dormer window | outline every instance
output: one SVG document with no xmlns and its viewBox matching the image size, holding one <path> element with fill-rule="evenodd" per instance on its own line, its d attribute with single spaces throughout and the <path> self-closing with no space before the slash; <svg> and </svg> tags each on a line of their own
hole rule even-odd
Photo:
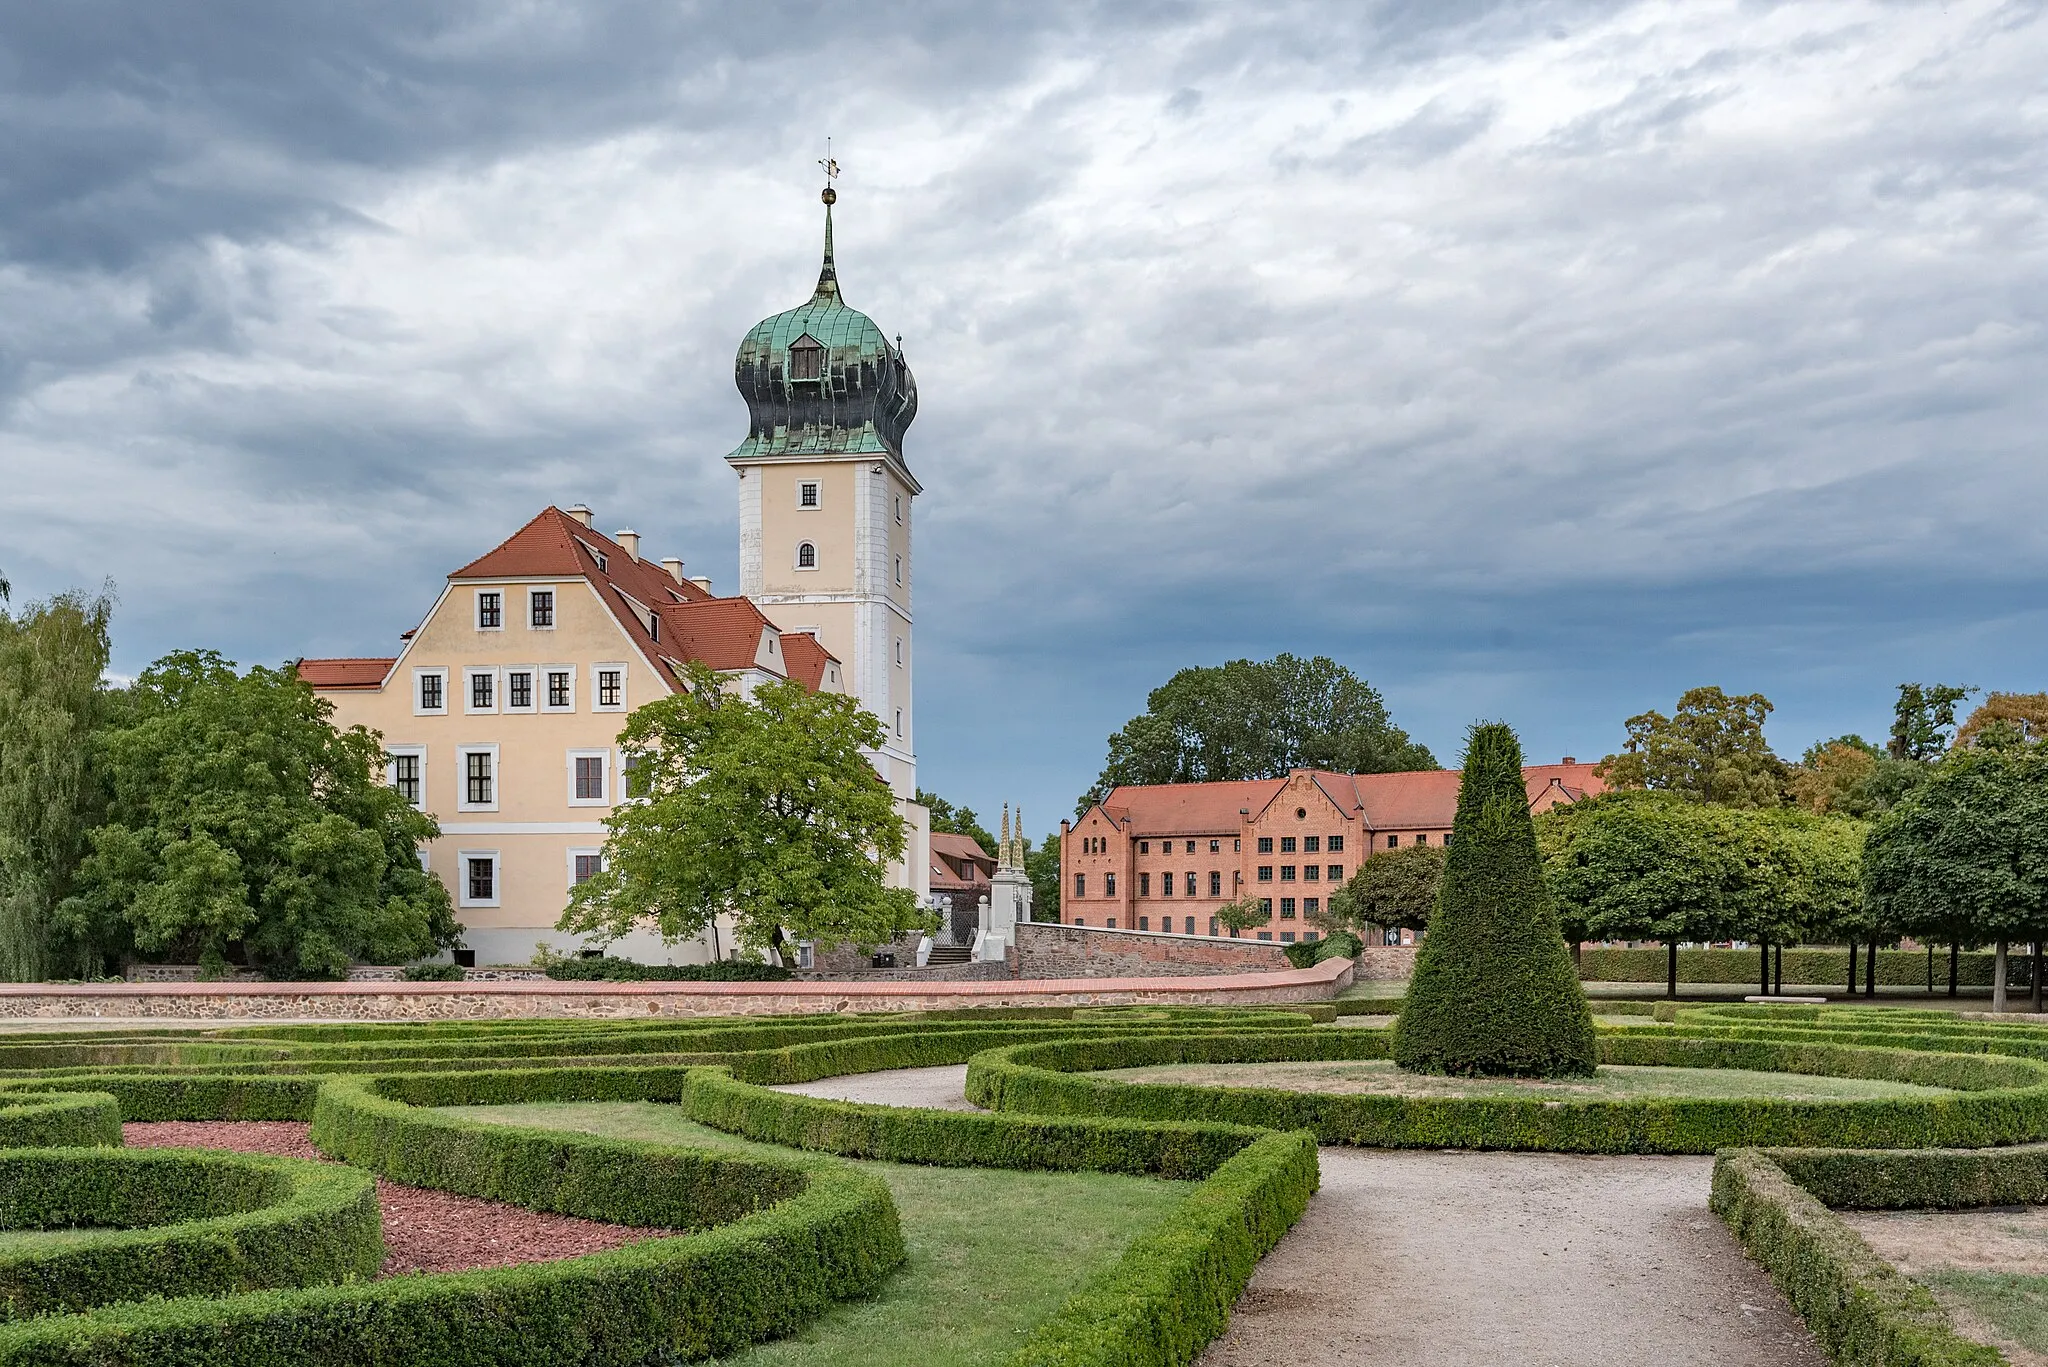
<svg viewBox="0 0 2048 1367">
<path fill-rule="evenodd" d="M 817 340 L 805 333 L 790 346 L 790 379 L 794 381 L 813 381 L 822 379 L 825 349 Z"/>
</svg>

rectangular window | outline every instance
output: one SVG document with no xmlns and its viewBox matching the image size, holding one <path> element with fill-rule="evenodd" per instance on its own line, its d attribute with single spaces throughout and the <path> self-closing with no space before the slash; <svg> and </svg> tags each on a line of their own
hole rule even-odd
<svg viewBox="0 0 2048 1367">
<path fill-rule="evenodd" d="M 1209 842 L 1209 853 L 1220 853 L 1220 839 L 1211 839 Z"/>
<path fill-rule="evenodd" d="M 1344 845 L 1344 838 L 1341 834 L 1328 837 L 1327 846 L 1327 852 L 1332 853 L 1342 852 Z"/>
<path fill-rule="evenodd" d="M 624 710 L 624 667 L 620 665 L 599 665 L 594 668 L 595 710 L 616 711 Z"/>
<path fill-rule="evenodd" d="M 1295 940 L 1295 932 L 1291 931 L 1281 931 L 1280 936 L 1281 942 L 1290 943 Z"/>
<path fill-rule="evenodd" d="M 458 882 L 456 889 L 458 905 L 463 907 L 482 906 L 496 907 L 500 904 L 502 870 L 499 851 L 491 850 L 467 850 L 458 852 L 456 865 Z"/>
<path fill-rule="evenodd" d="M 1076 872 L 1073 877 L 1074 887 L 1074 894 L 1076 898 L 1086 897 L 1086 874 Z"/>
<path fill-rule="evenodd" d="M 903 582 L 902 565 L 902 558 L 899 556 L 894 558 L 894 575 L 895 583 L 900 586 Z"/>
<path fill-rule="evenodd" d="M 1294 853 L 1297 849 L 1297 842 L 1295 837 L 1282 837 L 1280 844 L 1280 852 L 1287 853 Z"/>
<path fill-rule="evenodd" d="M 496 671 L 491 669 L 466 670 L 467 684 L 467 711 L 473 713 L 486 713 L 496 711 Z"/>
<path fill-rule="evenodd" d="M 1257 939 L 1263 941 L 1271 941 L 1274 935 L 1269 931 L 1262 930 L 1257 932 Z"/>
<path fill-rule="evenodd" d="M 444 714 L 447 709 L 446 691 L 447 671 L 443 669 L 416 670 L 416 712 L 422 714 Z"/>
<path fill-rule="evenodd" d="M 1305 917 L 1312 918 L 1318 914 L 1321 905 L 1318 898 L 1305 898 L 1303 902 L 1303 912 Z"/>
<path fill-rule="evenodd" d="M 1388 849 L 1397 848 L 1399 838 L 1397 834 L 1388 834 L 1386 844 Z"/>
<path fill-rule="evenodd" d="M 1319 853 L 1319 838 L 1314 836 L 1303 837 L 1302 846 L 1302 853 Z"/>
<path fill-rule="evenodd" d="M 1280 866 L 1280 881 L 1295 881 L 1297 876 L 1297 866 L 1293 865 Z"/>
<path fill-rule="evenodd" d="M 476 623 L 479 630 L 498 630 L 502 628 L 502 592 L 495 590 L 479 590 L 476 595 Z"/>
<path fill-rule="evenodd" d="M 1320 873 L 1320 866 L 1312 863 L 1304 866 L 1303 872 L 1305 881 L 1318 881 Z"/>
<path fill-rule="evenodd" d="M 1233 852 L 1242 852 L 1242 838 L 1237 838 L 1233 840 Z"/>
<path fill-rule="evenodd" d="M 1150 872 L 1139 872 L 1138 877 L 1138 896 L 1143 897 L 1149 897 L 1151 877 Z"/>
<path fill-rule="evenodd" d="M 1273 852 L 1273 839 L 1269 837 L 1259 837 L 1257 841 L 1257 853 L 1264 854 L 1269 854 Z"/>
<path fill-rule="evenodd" d="M 1280 899 L 1280 918 L 1285 919 L 1292 919 L 1296 917 L 1296 899 L 1289 897 Z"/>
<path fill-rule="evenodd" d="M 1273 878 L 1273 866 L 1267 865 L 1261 865 L 1257 867 L 1256 881 L 1261 882 L 1271 882 Z"/>
<path fill-rule="evenodd" d="M 488 751 L 470 751 L 465 754 L 464 764 L 466 805 L 473 807 L 486 807 L 494 804 L 494 779 L 492 756 Z"/>
<path fill-rule="evenodd" d="M 1197 874 L 1191 871 L 1185 874 L 1185 894 L 1190 897 L 1198 896 L 1197 885 Z"/>
<path fill-rule="evenodd" d="M 472 903 L 493 901 L 496 897 L 495 861 L 488 857 L 472 857 L 467 860 L 467 897 Z"/>
<path fill-rule="evenodd" d="M 899 494 L 894 501 L 894 513 L 895 521 L 900 525 L 903 521 L 902 499 Z"/>
<path fill-rule="evenodd" d="M 529 624 L 532 629 L 552 629 L 555 625 L 555 594 L 553 589 L 534 589 L 529 591 Z"/>
<path fill-rule="evenodd" d="M 1327 880 L 1333 882 L 1341 882 L 1343 878 L 1343 865 L 1332 864 L 1327 866 Z"/>
<path fill-rule="evenodd" d="M 1221 875 L 1219 871 L 1211 871 L 1209 875 L 1209 895 L 1213 897 L 1220 896 L 1222 891 L 1221 882 Z"/>
<path fill-rule="evenodd" d="M 1171 872 L 1165 872 L 1161 874 L 1162 896 L 1171 898 L 1174 894 L 1175 875 Z"/>
<path fill-rule="evenodd" d="M 1141 916 L 1139 919 L 1138 929 L 1142 931 L 1149 930 L 1149 917 Z"/>
<path fill-rule="evenodd" d="M 424 791 L 424 752 L 416 749 L 396 750 L 388 752 L 389 786 L 396 790 L 407 803 L 416 808 L 422 807 Z"/>
<path fill-rule="evenodd" d="M 1210 917 L 1208 923 L 1208 935 L 1214 937 L 1218 935 L 1219 927 L 1219 922 L 1217 917 Z"/>
<path fill-rule="evenodd" d="M 1273 901 L 1269 898 L 1264 899 L 1260 899 L 1260 908 L 1262 916 L 1271 917 L 1273 910 Z"/>
<path fill-rule="evenodd" d="M 508 710 L 526 712 L 534 710 L 533 672 L 529 670 L 511 670 L 506 675 L 506 706 Z"/>
<path fill-rule="evenodd" d="M 1117 917 L 1111 916 L 1106 921 L 1107 928 L 1113 929 L 1117 928 Z"/>
<path fill-rule="evenodd" d="M 1139 852 L 1142 854 L 1148 854 L 1150 851 L 1150 841 L 1139 841 Z"/>
<path fill-rule="evenodd" d="M 1105 889 L 1104 896 L 1109 897 L 1115 897 L 1117 893 L 1116 875 L 1113 871 L 1104 875 Z"/>
<path fill-rule="evenodd" d="M 605 751 L 571 751 L 569 757 L 570 805 L 602 805 L 607 801 L 609 756 Z"/>
<path fill-rule="evenodd" d="M 1415 845 L 1427 845 L 1428 841 L 1427 833 L 1417 833 L 1414 839 Z"/>
<path fill-rule="evenodd" d="M 551 668 L 545 671 L 545 708 L 549 711 L 572 711 L 574 706 L 574 670 L 567 668 Z"/>
<path fill-rule="evenodd" d="M 820 485 L 813 481 L 801 481 L 798 487 L 798 504 L 800 508 L 815 509 L 820 507 Z"/>
<path fill-rule="evenodd" d="M 569 852 L 570 869 L 570 884 L 572 888 L 588 881 L 602 871 L 603 864 L 601 851 L 577 849 Z"/>
<path fill-rule="evenodd" d="M 628 801 L 645 800 L 649 795 L 649 775 L 642 770 L 642 758 L 640 754 L 628 751 L 621 754 L 619 763 L 621 776 L 620 789 L 622 799 Z"/>
<path fill-rule="evenodd" d="M 1184 927 L 1184 933 L 1191 935 L 1196 934 L 1196 922 L 1194 917 L 1189 916 L 1185 918 Z"/>
</svg>

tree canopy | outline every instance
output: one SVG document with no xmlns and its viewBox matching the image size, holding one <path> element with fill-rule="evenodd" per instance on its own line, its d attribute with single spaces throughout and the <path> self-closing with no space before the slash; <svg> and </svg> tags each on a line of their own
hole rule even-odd
<svg viewBox="0 0 2048 1367">
<path fill-rule="evenodd" d="M 1434 756 L 1394 724 L 1380 694 L 1348 668 L 1322 656 L 1305 659 L 1283 653 L 1268 661 L 1234 660 L 1221 666 L 1184 668 L 1148 696 L 1147 709 L 1108 739 L 1108 762 L 1078 808 L 1081 812 L 1114 786 L 1272 778 L 1303 767 L 1364 774 L 1438 768 Z"/>
<path fill-rule="evenodd" d="M 73 893 L 56 909 L 54 931 L 78 955 L 114 959 L 129 951 L 197 960 L 214 971 L 238 958 L 276 978 L 340 978 L 354 959 L 395 962 L 429 955 L 460 940 L 446 890 L 418 864 L 417 847 L 438 834 L 436 824 L 384 784 L 382 744 L 362 727 L 337 732 L 329 720 L 333 708 L 290 671 L 256 668 L 240 675 L 214 652 L 180 652 L 155 662 L 117 702 L 117 711 L 94 745 L 107 785 L 106 822 L 92 829 Z"/>
<path fill-rule="evenodd" d="M 1926 781 L 1877 822 L 1869 835 L 1862 862 L 1863 889 L 1873 917 L 1888 929 L 1959 943 L 2039 938 L 2048 933 L 2048 749 L 2035 745 L 1958 748 L 1933 767 Z"/>
<path fill-rule="evenodd" d="M 1403 1069 L 1462 1075 L 1568 1076 L 1592 1074 L 1597 1056 L 1590 1011 L 1568 952 L 1542 871 L 1528 807 L 1520 744 L 1509 726 L 1495 723 L 1475 726 L 1469 734 L 1457 809 L 1439 903 L 1418 955 L 1405 1002 L 1394 1028 L 1393 1055 Z"/>
<path fill-rule="evenodd" d="M 1939 758 L 1949 748 L 1951 731 L 1956 726 L 1956 706 L 1978 690 L 1973 686 L 1908 683 L 1899 685 L 1893 726 L 1887 750 L 1892 759 L 1924 762 Z"/>
<path fill-rule="evenodd" d="M 1671 717 L 1652 710 L 1627 719 L 1627 740 L 1621 753 L 1605 757 L 1595 770 L 1612 788 L 1670 791 L 1695 801 L 1748 808 L 1777 806 L 1786 766 L 1771 750 L 1762 730 L 1773 705 L 1761 694 L 1729 695 L 1718 687 L 1704 686 L 1683 693 Z"/>
<path fill-rule="evenodd" d="M 2037 743 L 2048 739 L 2048 692 L 2030 694 L 1991 692 L 1958 728 L 1954 741 L 1958 747 L 1976 744 L 1988 739 L 2021 743 Z"/>
<path fill-rule="evenodd" d="M 934 923 L 910 890 L 887 886 L 887 863 L 904 855 L 907 831 L 890 792 L 863 753 L 884 744 L 882 725 L 851 696 L 810 691 L 797 681 L 770 682 L 744 697 L 707 667 L 692 665 L 684 692 L 643 705 L 630 716 L 619 743 L 635 756 L 645 796 L 610 815 L 605 869 L 576 888 L 559 926 L 613 940 L 647 920 L 669 941 L 692 937 L 730 913 L 740 946 L 768 950 L 789 937 L 821 945 L 875 945 Z"/>
<path fill-rule="evenodd" d="M 1363 859 L 1345 884 L 1330 898 L 1326 918 L 1331 925 L 1355 931 L 1365 926 L 1424 929 L 1436 908 L 1441 889 L 1448 850 L 1441 846 L 1414 845 L 1373 854 Z"/>
</svg>

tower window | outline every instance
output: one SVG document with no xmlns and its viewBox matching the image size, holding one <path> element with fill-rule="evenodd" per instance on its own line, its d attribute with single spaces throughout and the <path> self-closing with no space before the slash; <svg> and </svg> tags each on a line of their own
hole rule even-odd
<svg viewBox="0 0 2048 1367">
<path fill-rule="evenodd" d="M 895 521 L 900 525 L 903 521 L 902 499 L 900 495 L 894 499 L 894 509 Z"/>
<path fill-rule="evenodd" d="M 814 381 L 822 378 L 824 355 L 824 348 L 817 340 L 805 333 L 790 346 L 790 379 L 797 381 Z"/>
<path fill-rule="evenodd" d="M 817 569 L 817 553 L 815 545 L 809 542 L 801 542 L 797 549 L 797 569 Z"/>
<path fill-rule="evenodd" d="M 902 566 L 902 558 L 899 556 L 894 558 L 894 573 L 895 581 L 899 586 L 903 583 Z"/>
<path fill-rule="evenodd" d="M 820 484 L 814 481 L 801 481 L 798 486 L 798 504 L 800 508 L 813 509 L 820 507 Z"/>
</svg>

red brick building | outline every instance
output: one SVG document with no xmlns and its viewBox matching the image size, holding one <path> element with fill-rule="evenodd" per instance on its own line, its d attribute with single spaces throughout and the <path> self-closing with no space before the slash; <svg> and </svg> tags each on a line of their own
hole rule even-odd
<svg viewBox="0 0 2048 1367">
<path fill-rule="evenodd" d="M 1251 894 L 1271 902 L 1272 919 L 1256 936 L 1287 941 L 1316 938 L 1313 919 L 1362 859 L 1393 848 L 1446 843 L 1452 829 L 1461 775 L 1451 770 L 1362 775 L 1298 770 L 1279 780 L 1115 787 L 1075 822 L 1062 822 L 1062 921 L 1071 924 L 1195 935 L 1228 934 L 1215 920 L 1218 907 Z M 1537 812 L 1605 790 L 1591 766 L 1567 757 L 1561 764 L 1525 768 L 1531 810 Z"/>
</svg>

